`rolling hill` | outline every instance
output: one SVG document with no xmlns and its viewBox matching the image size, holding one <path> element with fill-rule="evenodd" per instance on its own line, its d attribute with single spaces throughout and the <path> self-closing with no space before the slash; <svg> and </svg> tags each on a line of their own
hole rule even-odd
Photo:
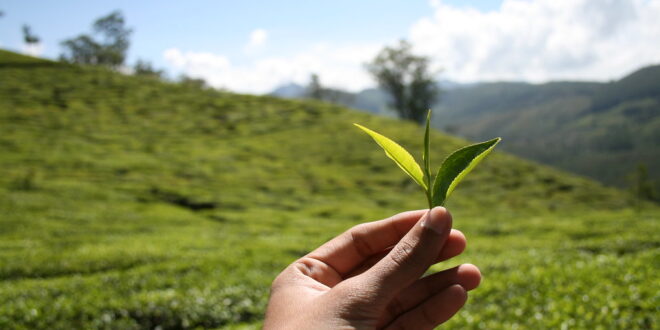
<svg viewBox="0 0 660 330">
<path fill-rule="evenodd" d="M 621 79 L 607 83 L 587 82 L 554 82 L 543 84 L 533 84 L 517 82 L 501 82 L 464 85 L 452 85 L 445 82 L 441 87 L 443 91 L 440 101 L 435 106 L 434 126 L 441 130 L 473 140 L 485 140 L 492 136 L 502 136 L 505 142 L 500 146 L 505 150 L 520 156 L 595 179 L 609 186 L 626 187 L 630 184 L 628 176 L 640 164 L 644 164 L 649 170 L 660 200 L 660 123 L 660 65 L 642 68 Z M 381 115 L 394 116 L 393 112 L 386 107 L 386 93 L 376 89 L 367 89 L 334 101 L 343 105 Z M 305 88 L 291 84 L 284 88 L 275 90 L 273 94 L 283 97 L 304 97 Z"/>
<path fill-rule="evenodd" d="M 453 90 L 445 95 L 442 104 L 437 107 L 436 125 L 459 135 L 472 139 L 479 139 L 498 134 L 507 140 L 502 148 L 515 154 L 566 170 L 593 178 L 612 186 L 624 187 L 628 185 L 627 177 L 641 162 L 649 168 L 651 178 L 656 181 L 656 190 L 660 192 L 660 109 L 660 66 L 651 66 L 639 70 L 619 80 L 608 83 L 557 82 L 538 85 L 519 83 L 491 83 Z"/>
<path fill-rule="evenodd" d="M 178 329 L 182 328 L 259 327 L 272 279 L 289 263 L 350 226 L 426 205 L 423 195 L 370 140 L 351 125 L 356 121 L 394 138 L 412 150 L 421 150 L 421 129 L 410 123 L 369 115 L 326 103 L 232 94 L 138 76 L 125 76 L 102 68 L 67 65 L 0 51 L 0 204 L 0 329 L 141 328 Z M 473 293 L 466 309 L 448 324 L 463 328 L 562 327 L 650 327 L 657 323 L 659 282 L 655 280 L 660 258 L 658 208 L 650 204 L 635 212 L 627 194 L 579 177 L 496 151 L 457 189 L 448 204 L 454 216 L 454 224 L 468 236 L 470 248 L 462 257 L 437 265 L 436 270 L 466 261 L 479 265 L 485 277 L 482 287 Z M 431 156 L 434 163 L 467 141 L 434 131 Z"/>
</svg>

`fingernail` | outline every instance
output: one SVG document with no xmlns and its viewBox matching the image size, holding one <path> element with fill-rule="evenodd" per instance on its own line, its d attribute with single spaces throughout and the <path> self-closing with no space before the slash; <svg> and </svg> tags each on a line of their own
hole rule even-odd
<svg viewBox="0 0 660 330">
<path fill-rule="evenodd" d="M 424 219 L 421 224 L 422 227 L 430 229 L 438 234 L 444 234 L 447 229 L 448 220 L 446 221 L 445 217 L 439 216 L 440 209 L 434 212 L 435 207 L 434 209 L 429 210 L 429 211 Z M 440 208 L 442 207 L 437 207 Z M 435 212 L 435 217 L 434 215 Z"/>
</svg>

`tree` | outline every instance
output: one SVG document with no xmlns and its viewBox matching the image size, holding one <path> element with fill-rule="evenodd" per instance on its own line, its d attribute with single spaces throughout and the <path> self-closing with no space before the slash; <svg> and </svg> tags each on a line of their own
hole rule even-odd
<svg viewBox="0 0 660 330">
<path fill-rule="evenodd" d="M 29 45 L 33 45 L 39 43 L 40 40 L 38 36 L 32 34 L 31 29 L 28 25 L 24 25 L 23 24 L 22 29 L 24 40 L 24 42 Z"/>
<path fill-rule="evenodd" d="M 179 83 L 183 84 L 181 85 L 189 86 L 193 88 L 201 89 L 205 89 L 209 87 L 207 83 L 204 79 L 200 78 L 193 78 L 188 76 L 184 74 L 182 74 L 179 78 Z"/>
<path fill-rule="evenodd" d="M 28 25 L 23 25 L 22 28 L 24 42 L 29 45 L 33 45 L 38 44 L 40 40 L 38 36 L 32 34 L 31 29 Z"/>
<path fill-rule="evenodd" d="M 647 168 L 645 164 L 639 163 L 635 171 L 629 175 L 630 189 L 635 199 L 636 208 L 639 210 L 641 207 L 643 200 L 648 200 L 653 201 L 656 197 L 656 193 L 654 188 L 654 184 L 649 177 Z"/>
<path fill-rule="evenodd" d="M 98 65 L 104 65 L 116 68 L 120 66 L 125 62 L 126 54 L 130 44 L 129 38 L 132 30 L 125 27 L 125 21 L 120 11 L 114 11 L 108 15 L 100 18 L 95 21 L 92 27 L 93 35 L 101 39 L 97 40 L 92 36 L 87 34 L 83 34 L 71 39 L 64 40 L 61 44 L 64 49 L 64 53 L 60 56 L 65 61 L 74 63 Z"/>
<path fill-rule="evenodd" d="M 389 105 L 397 111 L 401 118 L 412 120 L 419 123 L 424 121 L 428 110 L 437 99 L 440 91 L 434 78 L 434 73 L 429 69 L 430 62 L 429 58 L 412 54 L 412 46 L 402 39 L 397 46 L 384 48 L 371 62 L 366 64 L 367 69 L 377 82 L 380 88 L 384 90 L 390 97 Z"/>
<path fill-rule="evenodd" d="M 314 73 L 310 75 L 310 82 L 306 88 L 305 94 L 307 98 L 319 100 L 335 104 L 339 104 L 347 106 L 351 106 L 355 100 L 355 95 L 349 92 L 344 91 L 337 89 L 323 87 L 321 83 L 318 75 Z"/>
<path fill-rule="evenodd" d="M 324 95 L 324 91 L 322 85 L 321 87 L 320 79 L 318 75 L 314 73 L 313 72 L 310 76 L 310 82 L 308 86 L 307 87 L 307 92 L 306 90 L 307 97 L 318 100 L 322 100 Z"/>
<path fill-rule="evenodd" d="M 154 68 L 152 64 L 148 61 L 138 59 L 134 67 L 134 74 L 137 75 L 145 76 L 149 76 L 157 78 L 161 78 L 163 75 L 163 70 L 161 70 Z"/>
</svg>

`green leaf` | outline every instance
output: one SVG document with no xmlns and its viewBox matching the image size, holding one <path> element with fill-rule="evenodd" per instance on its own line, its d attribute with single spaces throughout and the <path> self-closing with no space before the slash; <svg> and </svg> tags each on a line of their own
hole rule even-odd
<svg viewBox="0 0 660 330">
<path fill-rule="evenodd" d="M 426 190 L 429 190 L 423 179 L 423 173 L 420 167 L 411 154 L 395 142 L 388 138 L 359 124 L 353 124 L 361 129 L 373 138 L 375 142 L 383 148 L 387 156 L 391 159 L 406 173 L 417 183 Z"/>
<path fill-rule="evenodd" d="M 429 110 L 427 114 L 424 141 L 423 159 L 425 182 L 428 187 L 431 187 L 430 162 L 430 126 L 431 110 Z M 429 205 L 429 208 L 432 208 L 432 189 L 426 189 L 426 193 Z"/>
<path fill-rule="evenodd" d="M 486 156 L 487 156 L 501 139 L 497 138 L 491 140 L 464 147 L 456 151 L 444 160 L 435 178 L 432 190 L 433 202 L 433 206 L 439 206 L 443 205 L 458 183 Z"/>
</svg>

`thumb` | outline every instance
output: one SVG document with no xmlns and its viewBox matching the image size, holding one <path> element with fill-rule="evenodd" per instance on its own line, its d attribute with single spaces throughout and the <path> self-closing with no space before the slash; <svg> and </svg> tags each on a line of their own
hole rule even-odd
<svg viewBox="0 0 660 330">
<path fill-rule="evenodd" d="M 368 288 L 370 295 L 373 294 L 373 298 L 379 300 L 383 298 L 392 297 L 421 277 L 428 268 L 435 262 L 451 231 L 452 217 L 444 207 L 436 207 L 426 213 L 418 222 L 394 247 L 388 254 L 369 270 L 359 276 L 359 287 Z"/>
</svg>

